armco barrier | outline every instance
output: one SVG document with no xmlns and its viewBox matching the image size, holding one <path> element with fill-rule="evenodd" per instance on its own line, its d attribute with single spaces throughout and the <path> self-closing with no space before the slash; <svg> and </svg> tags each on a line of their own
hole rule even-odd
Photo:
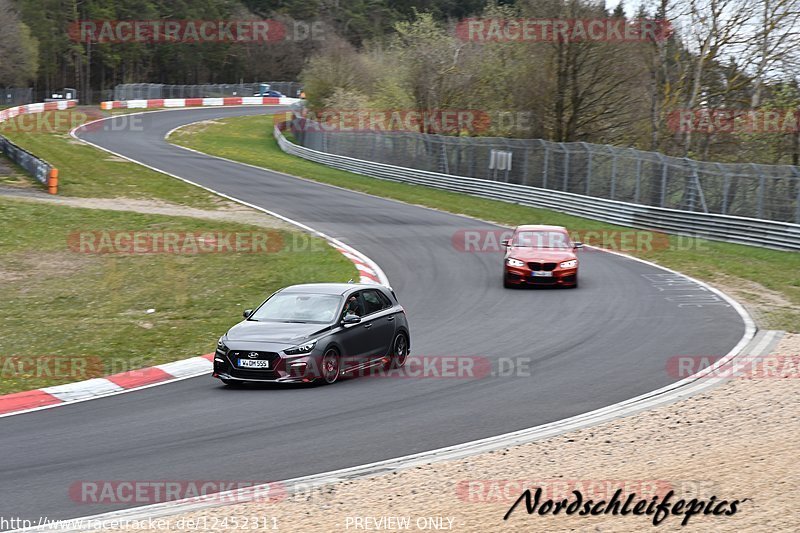
<svg viewBox="0 0 800 533">
<path fill-rule="evenodd" d="M 0 135 L 0 150 L 8 157 L 26 170 L 41 183 L 46 186 L 51 194 L 57 194 L 58 170 L 48 163 L 16 145 L 4 137 Z M 8 108 L 0 111 L 0 123 L 20 115 L 40 113 L 48 111 L 64 110 L 73 107 L 77 104 L 77 100 L 66 100 L 62 101 L 30 104 Z"/>
<path fill-rule="evenodd" d="M 0 150 L 10 159 L 26 170 L 34 177 L 45 186 L 49 185 L 48 180 L 51 174 L 55 169 L 48 163 L 16 145 L 4 137 L 0 136 Z"/>
<path fill-rule="evenodd" d="M 300 102 L 301 99 L 285 97 L 211 97 L 209 98 L 186 98 L 156 99 L 117 101 L 106 101 L 101 103 L 101 109 L 105 110 L 120 109 L 174 108 L 193 107 L 204 107 L 247 105 L 291 105 Z"/>
<path fill-rule="evenodd" d="M 424 171 L 389 165 L 311 150 L 288 141 L 283 135 L 280 125 L 275 125 L 274 134 L 281 149 L 286 153 L 336 168 L 368 176 L 400 182 L 416 184 L 534 207 L 544 208 L 618 225 L 666 232 L 734 243 L 788 250 L 800 250 L 800 225 L 791 223 L 685 211 L 640 205 L 522 185 Z"/>
</svg>

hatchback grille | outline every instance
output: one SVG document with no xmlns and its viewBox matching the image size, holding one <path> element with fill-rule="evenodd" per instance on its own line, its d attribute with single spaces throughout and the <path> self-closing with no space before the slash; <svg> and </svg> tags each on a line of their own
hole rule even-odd
<svg viewBox="0 0 800 533">
<path fill-rule="evenodd" d="M 233 350 L 228 353 L 229 362 L 236 368 L 239 368 L 238 361 L 240 359 L 257 360 L 265 360 L 269 361 L 269 368 L 274 369 L 280 360 L 280 356 L 274 352 L 251 351 L 247 350 Z"/>
<path fill-rule="evenodd" d="M 534 262 L 528 263 L 529 268 L 533 271 L 553 271 L 556 267 L 558 263 L 546 262 L 548 263 Z"/>
</svg>

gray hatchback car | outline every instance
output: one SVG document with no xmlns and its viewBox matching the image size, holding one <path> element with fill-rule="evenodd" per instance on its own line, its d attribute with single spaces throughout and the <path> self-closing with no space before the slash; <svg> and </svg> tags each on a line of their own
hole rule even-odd
<svg viewBox="0 0 800 533">
<path fill-rule="evenodd" d="M 244 320 L 234 326 L 218 340 L 214 358 L 213 375 L 227 385 L 251 382 L 303 382 L 322 381 L 329 384 L 334 383 L 341 375 L 399 368 L 404 365 L 410 351 L 410 332 L 405 312 L 392 289 L 381 285 L 344 283 L 321 283 L 289 286 L 276 292 L 255 309 L 244 311 Z"/>
</svg>

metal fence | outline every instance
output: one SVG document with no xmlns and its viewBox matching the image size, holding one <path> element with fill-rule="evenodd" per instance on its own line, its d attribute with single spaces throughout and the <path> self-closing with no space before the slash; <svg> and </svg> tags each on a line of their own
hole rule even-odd
<svg viewBox="0 0 800 533">
<path fill-rule="evenodd" d="M 618 225 L 692 236 L 743 244 L 787 250 L 800 251 L 800 224 L 740 217 L 712 213 L 694 212 L 643 205 L 512 183 L 419 170 L 327 153 L 303 147 L 287 140 L 281 130 L 283 123 L 275 126 L 274 134 L 283 152 L 336 168 L 382 179 L 421 185 L 534 207 L 545 208 Z"/>
<path fill-rule="evenodd" d="M 33 88 L 18 88 L 8 87 L 6 88 L 0 88 L 0 105 L 5 106 L 14 106 L 27 104 L 33 102 Z"/>
<path fill-rule="evenodd" d="M 470 177 L 572 193 L 643 205 L 697 212 L 720 214 L 800 223 L 800 167 L 788 165 L 728 164 L 699 161 L 632 149 L 578 142 L 558 143 L 535 139 L 481 138 L 437 135 L 406 132 L 352 132 L 336 131 L 305 119 L 296 113 L 290 130 L 301 146 L 328 153 L 455 176 Z"/>
<path fill-rule="evenodd" d="M 117 85 L 114 90 L 113 100 L 128 100 L 172 98 L 202 98 L 232 96 L 257 96 L 263 83 L 268 84 L 270 89 L 280 92 L 289 97 L 297 97 L 301 91 L 302 85 L 297 82 L 264 82 L 260 83 L 226 84 L 182 85 L 174 85 L 143 83 Z"/>
</svg>

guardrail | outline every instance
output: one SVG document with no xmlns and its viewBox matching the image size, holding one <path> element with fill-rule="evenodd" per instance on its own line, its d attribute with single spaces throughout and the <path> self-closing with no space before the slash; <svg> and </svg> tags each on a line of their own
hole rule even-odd
<svg viewBox="0 0 800 533">
<path fill-rule="evenodd" d="M 254 96 L 260 93 L 266 84 L 272 90 L 277 91 L 289 97 L 298 97 L 303 85 L 298 82 L 265 81 L 252 83 L 224 84 L 170 85 L 166 84 L 146 83 L 119 84 L 114 87 L 113 99 L 119 101 L 149 99 L 163 99 L 220 97 L 243 96 Z"/>
<path fill-rule="evenodd" d="M 26 170 L 36 179 L 44 185 L 48 187 L 48 193 L 57 194 L 57 188 L 58 170 L 50 164 L 11 142 L 4 137 L 0 136 L 0 151 L 4 153 L 7 157 Z"/>
<path fill-rule="evenodd" d="M 36 179 L 48 188 L 48 193 L 57 194 L 58 180 L 58 170 L 49 163 L 13 143 L 5 137 L 0 136 L 0 150 L 9 158 L 27 171 Z M 77 100 L 63 100 L 65 101 L 29 104 L 10 108 L 0 111 L 0 123 L 20 115 L 41 113 L 48 111 L 64 110 L 73 107 L 77 104 Z"/>
<path fill-rule="evenodd" d="M 188 98 L 156 99 L 113 101 L 105 101 L 100 104 L 102 110 L 125 109 L 172 108 L 197 107 L 206 107 L 252 105 L 291 105 L 299 103 L 302 99 L 285 97 L 211 97 L 207 98 Z"/>
<path fill-rule="evenodd" d="M 439 134 L 408 131 L 410 124 L 388 118 L 386 113 L 365 111 L 339 112 L 324 111 L 318 115 L 297 108 L 290 128 L 298 145 L 328 153 L 431 172 L 516 184 L 661 208 L 770 220 L 800 224 L 800 166 L 702 161 L 628 148 L 582 142 L 554 142 L 541 139 L 509 138 Z M 389 124 L 402 130 L 389 129 Z"/>
<path fill-rule="evenodd" d="M 303 147 L 289 141 L 283 135 L 283 124 L 275 124 L 274 135 L 281 149 L 286 153 L 335 168 L 381 179 L 421 185 L 534 207 L 545 208 L 569 214 L 624 226 L 653 230 L 714 240 L 786 250 L 800 250 L 800 224 L 679 210 L 641 205 L 522 185 L 411 169 L 331 154 Z"/>
</svg>

